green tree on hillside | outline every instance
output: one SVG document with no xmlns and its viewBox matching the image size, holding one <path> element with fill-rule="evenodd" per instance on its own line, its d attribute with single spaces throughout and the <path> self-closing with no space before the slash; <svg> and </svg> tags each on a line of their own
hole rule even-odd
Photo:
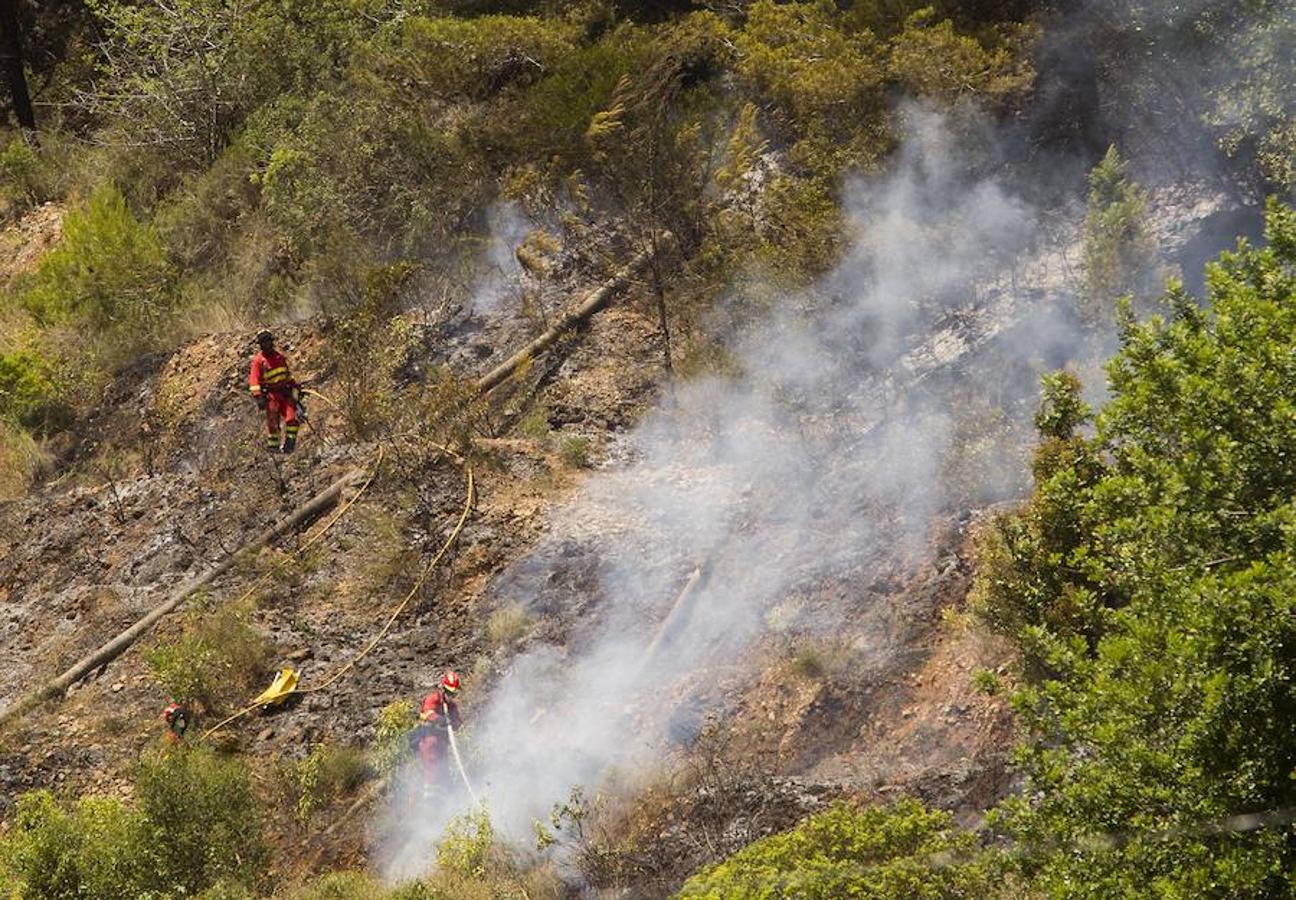
<svg viewBox="0 0 1296 900">
<path fill-rule="evenodd" d="M 912 799 L 903 799 L 891 808 L 864 808 L 842 802 L 810 817 L 794 829 L 757 841 L 720 863 L 691 877 L 678 896 L 690 900 L 729 900 L 790 897 L 818 900 L 852 897 L 870 900 L 909 900 L 913 898 L 973 898 L 989 896 L 994 884 L 995 869 L 988 857 L 975 857 L 973 836 L 956 828 L 949 813 L 927 809 Z"/>
<path fill-rule="evenodd" d="M 1081 288 L 1081 311 L 1090 322 L 1108 324 L 1113 322 L 1117 299 L 1128 296 L 1141 303 L 1152 294 L 1159 279 L 1156 242 L 1148 226 L 1146 193 L 1128 177 L 1126 163 L 1113 145 L 1091 173 L 1087 215 L 1084 226 L 1083 281 Z"/>
<path fill-rule="evenodd" d="M 1296 889 L 1292 833 L 1274 830 L 1248 835 L 1212 834 L 1200 826 L 1222 816 L 1294 806 L 1296 796 L 1296 501 L 1296 213 L 1275 203 L 1269 206 L 1265 248 L 1226 253 L 1208 269 L 1209 308 L 1203 309 L 1175 287 L 1166 298 L 1170 314 L 1126 327 L 1121 351 L 1108 366 L 1112 398 L 1097 416 L 1092 438 L 1073 431 L 1084 417 L 1075 380 L 1052 382 L 1047 411 L 1036 463 L 1037 490 L 1022 512 L 999 518 L 983 536 L 975 599 L 986 616 L 1021 642 L 1035 679 L 1017 699 L 1018 711 L 1034 736 L 1018 753 L 1028 783 L 1021 797 L 1007 805 L 1002 818 L 1026 855 L 1026 869 L 1051 896 L 1111 897 L 1146 891 L 1169 896 L 1277 896 Z"/>
<path fill-rule="evenodd" d="M 262 832 L 261 812 L 245 766 L 207 751 L 183 749 L 142 760 L 136 774 L 134 806 L 115 798 L 86 797 L 69 803 L 42 789 L 19 796 L 14 827 L 0 838 L 0 883 L 13 893 L 5 895 L 36 900 L 78 900 L 82 898 L 192 896 L 218 882 L 254 886 L 264 877 L 269 851 Z"/>
<path fill-rule="evenodd" d="M 27 289 L 20 296 L 21 304 L 44 325 L 68 326 L 82 323 L 99 332 L 111 332 L 132 350 L 157 333 L 172 305 L 175 274 L 157 231 L 134 216 L 120 191 L 114 185 L 103 185 L 92 194 L 84 208 L 69 212 L 63 222 L 63 241 L 43 257 Z"/>
</svg>

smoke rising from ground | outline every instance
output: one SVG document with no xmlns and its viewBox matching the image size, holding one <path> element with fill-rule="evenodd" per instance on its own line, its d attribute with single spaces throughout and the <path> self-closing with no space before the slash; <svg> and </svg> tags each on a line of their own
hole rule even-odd
<svg viewBox="0 0 1296 900">
<path fill-rule="evenodd" d="M 612 775 L 659 764 L 680 723 L 666 709 L 711 667 L 741 664 L 775 609 L 797 608 L 787 600 L 835 574 L 854 584 L 876 563 L 922 545 L 937 514 L 1021 491 L 1023 435 L 1041 372 L 1086 354 L 1074 310 L 1084 173 L 1112 136 L 1129 135 L 1136 146 L 1122 147 L 1142 174 L 1184 169 L 1162 151 L 1169 142 L 1201 172 L 1216 172 L 1220 159 L 1194 117 L 1215 103 L 1207 94 L 1241 73 L 1213 53 L 1192 72 L 1174 72 L 1183 23 L 1210 4 L 1178 8 L 1182 17 L 1156 16 L 1168 6 L 1101 0 L 1057 25 L 1032 128 L 1055 128 L 1050 116 L 1079 117 L 1094 133 L 1066 138 L 1083 156 L 1043 160 L 1037 133 L 1022 143 L 1021 128 L 988 127 L 964 113 L 953 119 L 912 104 L 898 111 L 905 139 L 889 173 L 849 185 L 845 196 L 854 249 L 817 289 L 784 298 L 773 316 L 732 346 L 741 377 L 700 379 L 679 386 L 675 406 L 653 414 L 627 438 L 629 462 L 588 478 L 577 497 L 554 515 L 549 537 L 493 585 L 499 604 L 518 603 L 568 629 L 557 641 L 530 646 L 471 711 L 469 768 L 497 829 L 525 844 L 532 828 L 578 784 L 592 791 Z M 429 866 L 431 845 L 446 823 L 468 805 L 465 801 L 420 806 L 420 818 L 390 822 L 385 868 L 392 878 L 416 874 Z M 690 573 L 702 563 L 709 569 L 687 624 L 649 660 L 644 653 Z M 1110 78 L 1102 69 L 1127 50 L 1139 62 L 1139 77 L 1064 96 L 1048 86 L 1050 76 Z M 1170 126 L 1142 118 L 1146 98 L 1128 92 L 1161 82 L 1191 119 Z M 797 627 L 825 632 L 860 610 L 819 608 Z M 981 434 L 977 459 L 959 471 L 972 432 Z M 1094 35 L 1123 34 L 1130 46 L 1095 46 Z M 869 636 L 870 655 L 886 655 L 889 641 Z M 999 161 L 998 176 L 976 171 L 987 159 Z M 1181 224 L 1211 213 L 1208 205 L 1180 217 Z M 1008 422 L 999 430 L 983 428 L 995 413 Z M 1139 35 L 1144 20 L 1158 25 L 1156 35 Z"/>
<path fill-rule="evenodd" d="M 515 204 L 503 203 L 491 207 L 487 216 L 489 236 L 482 258 L 483 269 L 471 291 L 473 313 L 480 315 L 489 315 L 498 311 L 513 289 L 522 269 L 514 253 L 532 226 Z"/>
<path fill-rule="evenodd" d="M 578 497 L 555 515 L 550 538 L 500 579 L 495 589 L 503 602 L 534 603 L 550 570 L 573 558 L 592 561 L 593 584 L 566 592 L 566 602 L 581 609 L 562 645 L 535 646 L 517 658 L 486 704 L 472 707 L 470 769 L 497 828 L 520 839 L 578 784 L 593 790 L 608 773 L 638 768 L 660 758 L 664 742 L 663 697 L 703 667 L 738 662 L 771 608 L 794 590 L 836 571 L 851 571 L 875 548 L 911 548 L 926 538 L 932 515 L 949 505 L 944 462 L 962 410 L 937 398 L 903 409 L 894 399 L 906 384 L 947 364 L 939 347 L 915 356 L 914 349 L 953 315 L 976 305 L 972 284 L 991 285 L 1009 263 L 1031 250 L 1035 213 L 1004 186 L 961 169 L 945 119 L 918 106 L 906 109 L 907 137 L 892 174 L 852 186 L 848 210 L 857 240 L 853 252 L 818 290 L 788 298 L 777 314 L 734 348 L 744 377 L 705 379 L 680 385 L 674 409 L 655 413 L 628 438 L 631 463 L 590 477 Z M 402 836 L 387 865 L 392 876 L 413 875 L 428 865 L 428 842 L 460 808 L 442 805 Z M 649 661 L 644 651 L 695 565 L 710 568 L 688 624 Z M 986 320 L 991 335 L 1015 302 L 1006 291 L 986 288 L 1000 305 Z M 572 609 L 534 610 L 572 620 Z"/>
</svg>

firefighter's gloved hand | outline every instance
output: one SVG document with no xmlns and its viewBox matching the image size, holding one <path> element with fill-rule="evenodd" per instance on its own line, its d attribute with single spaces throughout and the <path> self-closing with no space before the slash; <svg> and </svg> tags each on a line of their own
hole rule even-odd
<svg viewBox="0 0 1296 900">
<path fill-rule="evenodd" d="M 256 395 L 255 400 L 258 408 L 263 411 L 267 408 L 268 402 L 268 397 L 263 393 Z"/>
</svg>

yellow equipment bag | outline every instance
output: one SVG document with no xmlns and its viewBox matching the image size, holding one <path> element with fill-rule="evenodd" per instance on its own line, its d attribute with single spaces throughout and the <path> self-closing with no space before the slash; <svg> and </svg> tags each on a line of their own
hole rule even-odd
<svg viewBox="0 0 1296 900">
<path fill-rule="evenodd" d="M 260 705 L 265 706 L 277 704 L 293 693 L 300 680 L 300 673 L 291 667 L 284 667 L 276 675 L 270 686 L 252 701 L 253 705 Z"/>
</svg>

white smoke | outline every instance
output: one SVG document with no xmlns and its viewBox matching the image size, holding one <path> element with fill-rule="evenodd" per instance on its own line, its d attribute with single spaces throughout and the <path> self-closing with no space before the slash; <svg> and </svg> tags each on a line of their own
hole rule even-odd
<svg viewBox="0 0 1296 900">
<path fill-rule="evenodd" d="M 481 260 L 482 269 L 470 293 L 472 298 L 472 312 L 477 315 L 489 315 L 497 312 L 515 289 L 523 270 L 516 257 L 516 251 L 532 227 L 519 207 L 512 203 L 500 203 L 491 207 L 487 214 L 488 238 Z"/>
<path fill-rule="evenodd" d="M 652 766 L 663 757 L 671 696 L 710 667 L 742 661 L 773 605 L 835 573 L 859 573 L 862 559 L 922 542 L 936 513 L 951 506 L 943 467 L 961 424 L 982 411 L 967 398 L 992 398 L 1024 420 L 1039 372 L 1070 360 L 1084 340 L 1069 312 L 1077 277 L 1076 237 L 1085 187 L 1076 178 L 1095 160 L 1040 160 L 1041 149 L 1012 143 L 997 158 L 1012 160 L 999 178 L 977 175 L 972 161 L 995 158 L 996 131 L 911 106 L 900 110 L 905 139 L 890 173 L 847 186 L 846 207 L 855 241 L 842 266 L 813 291 L 784 298 L 775 314 L 732 346 L 741 376 L 681 384 L 672 408 L 652 414 L 628 439 L 630 462 L 589 478 L 577 497 L 553 515 L 549 537 L 494 582 L 499 602 L 523 602 L 561 631 L 519 656 L 472 717 L 470 769 L 497 829 L 522 841 L 577 784 L 593 791 L 613 773 Z M 1035 128 L 1048 129 L 1078 113 L 1073 142 L 1097 153 L 1122 136 L 1140 174 L 1182 175 L 1172 147 L 1200 172 L 1217 167 L 1199 119 L 1220 108 L 1217 93 L 1247 70 L 1196 41 L 1192 22 L 1229 4 L 1095 0 L 1052 29 L 1052 83 L 1042 84 Z M 394 823 L 384 868 L 395 878 L 427 868 L 432 840 L 467 803 L 446 801 Z M 650 661 L 644 653 L 695 565 L 709 568 L 690 618 Z M 973 494 L 986 500 L 1013 489 L 1012 479 L 990 477 Z M 1265 19 L 1290 25 L 1295 6 L 1276 4 Z M 1173 96 L 1149 104 L 1138 92 L 1157 87 Z M 1139 77 L 1123 79 L 1109 68 L 1137 64 Z M 1229 28 L 1251 27 L 1247 19 L 1224 16 Z M 1182 113 L 1174 122 L 1162 121 L 1168 103 Z M 869 641 L 872 653 L 887 653 L 886 640 Z M 1103 37 L 1120 33 L 1133 50 Z"/>
<path fill-rule="evenodd" d="M 972 284 L 991 285 L 1010 262 L 1028 252 L 1036 231 L 1033 211 L 1002 185 L 960 169 L 943 119 L 933 112 L 907 108 L 908 136 L 891 175 L 851 186 L 848 210 L 858 241 L 843 265 L 817 290 L 787 299 L 776 316 L 735 345 L 743 377 L 703 379 L 680 385 L 673 409 L 652 414 L 629 438 L 631 463 L 589 477 L 578 497 L 554 514 L 550 538 L 496 581 L 500 601 L 520 601 L 571 627 L 560 641 L 533 647 L 516 659 L 470 722 L 472 774 L 497 829 L 522 841 L 577 784 L 594 790 L 608 773 L 653 765 L 666 740 L 663 697 L 703 668 L 740 659 L 771 607 L 792 591 L 834 571 L 850 569 L 870 546 L 910 544 L 924 539 L 933 514 L 945 504 L 941 466 L 960 410 L 938 400 L 907 411 L 892 409 L 895 391 L 948 363 L 940 348 L 916 346 L 953 314 L 976 306 Z M 442 802 L 417 822 L 403 821 L 385 865 L 393 878 L 415 874 L 428 866 L 430 841 L 464 805 Z M 648 661 L 644 652 L 693 567 L 705 563 L 710 571 L 685 626 Z M 1020 314 L 1011 291 L 986 290 L 981 335 L 986 340 Z M 589 585 L 545 591 L 554 569 L 576 563 L 592 568 Z"/>
</svg>

